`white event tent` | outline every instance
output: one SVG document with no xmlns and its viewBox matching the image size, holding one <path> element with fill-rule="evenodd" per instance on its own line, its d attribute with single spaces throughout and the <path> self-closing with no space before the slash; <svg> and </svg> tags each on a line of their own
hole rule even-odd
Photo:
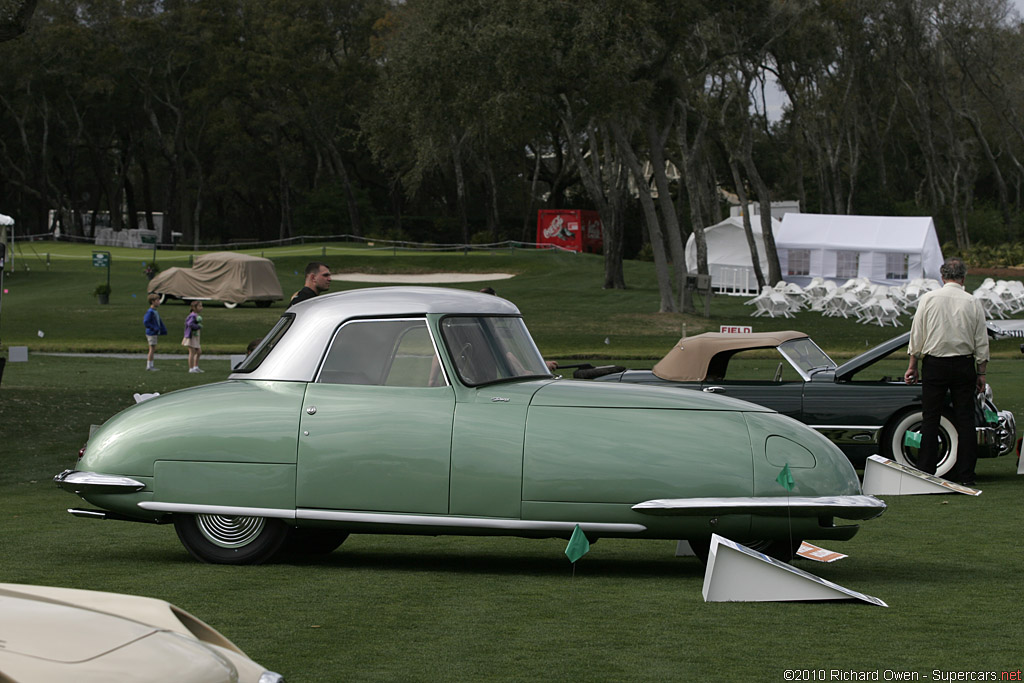
<svg viewBox="0 0 1024 683">
<path fill-rule="evenodd" d="M 708 254 L 708 264 L 712 287 L 720 291 L 740 293 L 758 292 L 758 284 L 753 270 L 751 253 L 744 230 L 742 217 L 732 216 L 715 225 L 704 228 Z M 761 228 L 761 217 L 754 214 L 751 218 L 752 229 L 763 275 L 767 278 L 768 270 Z M 695 238 L 692 233 L 688 239 L 685 249 L 686 267 L 689 272 L 697 272 L 697 251 Z M 772 218 L 772 233 L 777 235 L 781 225 L 780 221 Z"/>
<path fill-rule="evenodd" d="M 849 278 L 864 277 L 877 284 L 898 285 L 917 278 L 939 279 L 943 257 L 933 222 L 930 217 L 901 217 L 804 214 L 789 213 L 784 216 L 779 230 L 773 230 L 783 276 L 786 281 L 806 286 L 814 276 L 843 282 Z"/>
</svg>

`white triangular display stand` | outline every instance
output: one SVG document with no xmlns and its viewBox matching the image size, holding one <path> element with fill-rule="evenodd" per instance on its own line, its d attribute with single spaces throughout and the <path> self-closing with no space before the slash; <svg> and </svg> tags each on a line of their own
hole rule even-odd
<svg viewBox="0 0 1024 683">
<path fill-rule="evenodd" d="M 945 493 L 959 493 L 975 496 L 982 494 L 981 490 L 957 484 L 883 457 L 878 455 L 872 455 L 866 461 L 862 488 L 865 494 L 874 495 L 911 495 Z"/>
<path fill-rule="evenodd" d="M 695 554 L 687 540 L 679 540 L 677 543 L 677 547 L 675 553 L 675 557 L 684 557 L 695 556 Z"/>
<path fill-rule="evenodd" d="M 712 536 L 703 589 L 703 595 L 706 602 L 718 602 L 852 600 L 859 600 L 878 606 L 889 607 L 885 602 L 877 598 L 850 590 L 717 535 Z"/>
<path fill-rule="evenodd" d="M 1019 443 L 1017 449 L 1018 455 L 1018 463 L 1017 474 L 1019 475 L 1024 474 L 1024 457 L 1020 456 L 1021 447 Z"/>
</svg>

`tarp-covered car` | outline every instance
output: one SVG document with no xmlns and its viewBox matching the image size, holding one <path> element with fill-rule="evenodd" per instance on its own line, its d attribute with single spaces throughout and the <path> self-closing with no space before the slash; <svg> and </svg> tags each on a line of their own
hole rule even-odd
<svg viewBox="0 0 1024 683">
<path fill-rule="evenodd" d="M 272 302 L 284 299 L 283 292 L 272 262 L 268 259 L 234 252 L 215 252 L 195 257 L 193 268 L 172 267 L 156 275 L 149 283 L 148 293 L 185 300 L 222 301 L 228 309 L 250 300 L 261 307 L 271 306 Z"/>
<path fill-rule="evenodd" d="M 856 534 L 857 526 L 836 524 L 835 519 L 873 519 L 886 504 L 863 493 L 856 472 L 840 450 L 814 430 L 761 406 L 722 397 L 664 388 L 558 379 L 550 373 L 514 304 L 493 295 L 439 288 L 392 287 L 325 294 L 290 307 L 227 381 L 168 393 L 124 410 L 92 433 L 76 467 L 55 477 L 57 484 L 97 507 L 70 511 L 87 518 L 173 522 L 180 540 L 196 559 L 217 563 L 260 563 L 291 547 L 332 551 L 351 533 L 455 534 L 569 538 L 577 524 L 588 537 L 687 539 L 696 552 L 706 552 L 712 532 L 787 559 L 802 539 L 846 540 Z M 790 491 L 776 481 L 788 464 L 795 485 Z"/>
</svg>

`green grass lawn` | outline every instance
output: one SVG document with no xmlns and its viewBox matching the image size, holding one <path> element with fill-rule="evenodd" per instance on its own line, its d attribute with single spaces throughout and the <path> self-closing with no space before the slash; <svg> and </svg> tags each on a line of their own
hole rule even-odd
<svg viewBox="0 0 1024 683">
<path fill-rule="evenodd" d="M 52 485 L 53 474 L 72 466 L 91 426 L 132 404 L 133 392 L 166 392 L 227 377 L 228 361 L 207 360 L 204 375 L 187 374 L 185 358 L 161 362 L 162 372 L 147 373 L 141 360 L 33 355 L 27 363 L 8 364 L 0 388 L 0 580 L 132 593 L 168 599 L 218 628 L 258 661 L 294 682 L 365 680 L 618 680 L 783 681 L 786 669 L 825 670 L 828 681 L 832 670 L 915 672 L 928 681 L 940 672 L 1014 672 L 1021 667 L 1022 481 L 1012 456 L 979 462 L 981 496 L 887 496 L 889 510 L 848 542 L 826 544 L 850 556 L 831 565 L 798 561 L 798 566 L 833 582 L 887 601 L 888 609 L 853 603 L 703 603 L 703 568 L 694 558 L 675 558 L 673 541 L 601 540 L 571 569 L 560 540 L 357 535 L 322 560 L 251 567 L 202 566 L 189 557 L 170 527 L 77 519 L 64 511 L 82 502 Z M 895 332 L 803 312 L 794 320 L 751 319 L 742 298 L 716 297 L 711 319 L 659 315 L 650 264 L 629 263 L 626 292 L 601 291 L 601 262 L 595 257 L 526 252 L 507 254 L 395 255 L 354 251 L 328 254 L 327 261 L 339 270 L 517 272 L 515 279 L 490 284 L 521 307 L 547 358 L 583 356 L 648 368 L 678 337 L 685 322 L 688 334 L 727 323 L 750 323 L 758 330 L 794 328 L 807 331 L 834 356 L 849 355 Z M 0 331 L 5 345 L 28 345 L 31 351 L 142 350 L 142 263 L 115 252 L 114 297 L 110 306 L 99 306 L 89 294 L 101 278 L 85 258 L 54 258 L 6 276 Z M 237 353 L 273 323 L 284 307 L 206 309 L 205 351 Z M 990 375 L 999 406 L 1024 417 L 1024 366 L 1016 343 L 999 342 Z M 274 256 L 286 292 L 297 289 L 303 264 L 321 252 Z M 161 309 L 173 333 L 185 316 L 185 306 L 169 303 Z"/>
</svg>

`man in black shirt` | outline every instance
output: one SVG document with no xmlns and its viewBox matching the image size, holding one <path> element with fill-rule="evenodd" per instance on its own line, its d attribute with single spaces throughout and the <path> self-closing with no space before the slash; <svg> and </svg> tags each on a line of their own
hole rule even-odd
<svg viewBox="0 0 1024 683">
<path fill-rule="evenodd" d="M 314 297 L 324 292 L 328 291 L 331 281 L 330 269 L 327 265 L 321 262 L 310 262 L 305 269 L 305 280 L 304 287 L 297 292 L 290 301 L 289 306 Z"/>
</svg>

